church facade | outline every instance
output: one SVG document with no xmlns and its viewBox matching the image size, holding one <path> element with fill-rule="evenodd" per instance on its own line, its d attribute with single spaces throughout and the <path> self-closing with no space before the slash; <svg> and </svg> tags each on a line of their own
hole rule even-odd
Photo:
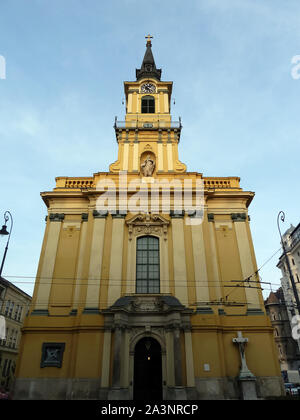
<svg viewBox="0 0 300 420">
<path fill-rule="evenodd" d="M 221 399 L 247 398 L 246 389 L 251 388 L 250 396 L 261 398 L 282 394 L 282 385 L 271 323 L 265 312 L 249 224 L 248 209 L 255 193 L 241 189 L 239 177 L 205 177 L 200 173 L 187 171 L 186 165 L 179 160 L 178 147 L 181 137 L 182 121 L 171 121 L 172 82 L 161 80 L 161 70 L 156 68 L 149 36 L 144 59 L 134 81 L 125 82 L 126 110 L 125 121 L 115 121 L 115 131 L 118 148 L 118 159 L 109 166 L 109 171 L 97 173 L 90 177 L 58 177 L 53 191 L 40 193 L 48 209 L 45 231 L 31 309 L 24 326 L 19 360 L 16 374 L 15 397 L 21 399 L 126 399 L 130 400 Z"/>
</svg>

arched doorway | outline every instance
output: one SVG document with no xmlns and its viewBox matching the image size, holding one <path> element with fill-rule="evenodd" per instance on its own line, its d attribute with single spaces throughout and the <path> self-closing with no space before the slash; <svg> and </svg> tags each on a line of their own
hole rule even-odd
<svg viewBox="0 0 300 420">
<path fill-rule="evenodd" d="M 136 344 L 134 354 L 134 387 L 133 400 L 145 400 L 149 401 L 158 400 L 162 400 L 162 357 L 160 344 L 154 339 L 150 337 L 143 338 Z"/>
</svg>

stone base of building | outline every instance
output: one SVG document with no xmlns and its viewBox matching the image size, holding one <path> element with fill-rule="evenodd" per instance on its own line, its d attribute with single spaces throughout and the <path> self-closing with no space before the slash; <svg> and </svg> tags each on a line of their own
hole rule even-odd
<svg viewBox="0 0 300 420">
<path fill-rule="evenodd" d="M 239 378 L 238 380 L 243 400 L 256 400 L 258 399 L 256 382 L 256 378 L 254 377 L 252 378 Z"/>
<path fill-rule="evenodd" d="M 101 379 L 88 379 L 82 378 L 78 379 L 44 378 L 18 378 L 15 383 L 14 390 L 14 399 L 19 400 L 127 400 L 132 400 L 132 393 L 130 388 L 100 388 Z M 279 377 L 257 377 L 253 384 L 240 384 L 238 378 L 231 378 L 196 378 L 196 387 L 164 387 L 163 395 L 165 400 L 216 400 L 245 399 L 242 391 L 247 392 L 248 399 L 255 399 L 253 391 L 255 385 L 255 391 L 258 399 L 264 399 L 268 397 L 275 397 L 285 395 L 283 380 Z M 249 391 L 248 385 L 252 388 Z"/>
<path fill-rule="evenodd" d="M 13 396 L 14 399 L 21 400 L 87 400 L 99 400 L 100 379 L 80 378 L 71 379 L 59 378 L 18 378 L 15 382 Z"/>
</svg>

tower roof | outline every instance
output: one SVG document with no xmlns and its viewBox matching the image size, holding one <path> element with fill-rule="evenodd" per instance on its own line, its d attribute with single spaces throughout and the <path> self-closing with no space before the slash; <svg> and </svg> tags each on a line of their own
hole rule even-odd
<svg viewBox="0 0 300 420">
<path fill-rule="evenodd" d="M 273 292 L 272 291 L 269 295 L 269 297 L 267 299 L 266 304 L 278 304 L 279 302 L 279 301 L 275 293 Z"/>
<path fill-rule="evenodd" d="M 153 38 L 152 36 L 148 35 L 147 37 L 146 50 L 142 64 L 140 69 L 136 69 L 136 77 L 137 81 L 143 78 L 154 78 L 160 81 L 161 77 L 161 69 L 157 69 L 155 63 L 151 47 L 152 47 L 151 38 Z"/>
</svg>

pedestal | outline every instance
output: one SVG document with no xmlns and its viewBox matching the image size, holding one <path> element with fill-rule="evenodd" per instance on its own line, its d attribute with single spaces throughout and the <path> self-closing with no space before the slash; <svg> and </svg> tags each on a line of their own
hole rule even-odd
<svg viewBox="0 0 300 420">
<path fill-rule="evenodd" d="M 108 390 L 107 400 L 128 400 L 130 399 L 129 395 L 129 391 L 128 388 L 121 388 L 115 387 Z"/>
<path fill-rule="evenodd" d="M 168 387 L 167 392 L 167 400 L 187 400 L 187 396 L 185 387 L 182 387 L 177 386 L 173 387 Z"/>
<path fill-rule="evenodd" d="M 243 400 L 256 400 L 258 399 L 257 395 L 256 386 L 256 380 L 253 376 L 248 378 L 239 378 L 238 380 L 241 390 Z"/>
</svg>

